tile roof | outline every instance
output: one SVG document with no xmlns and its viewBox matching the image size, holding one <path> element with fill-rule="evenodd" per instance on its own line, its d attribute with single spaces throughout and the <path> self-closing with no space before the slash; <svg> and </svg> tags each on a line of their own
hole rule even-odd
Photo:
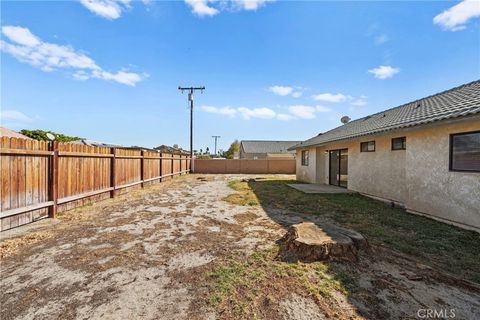
<svg viewBox="0 0 480 320">
<path fill-rule="evenodd" d="M 242 147 L 245 153 L 287 153 L 289 148 L 301 142 L 302 141 L 284 141 L 252 140 L 244 140 L 240 142 Z"/>
<path fill-rule="evenodd" d="M 14 131 L 4 127 L 0 127 L 0 137 L 20 138 L 23 139 L 34 140 L 29 137 Z"/>
<path fill-rule="evenodd" d="M 348 123 L 316 136 L 290 148 L 291 150 L 302 147 L 318 145 L 330 142 L 362 136 L 397 129 L 421 125 L 437 121 L 467 116 L 480 113 L 480 80 L 478 80 L 418 100 L 359 119 Z"/>
<path fill-rule="evenodd" d="M 119 145 L 101 142 L 91 140 L 87 139 L 80 139 L 78 140 L 71 141 L 68 143 L 74 144 L 90 146 L 101 147 L 108 147 L 121 148 L 124 146 Z"/>
</svg>

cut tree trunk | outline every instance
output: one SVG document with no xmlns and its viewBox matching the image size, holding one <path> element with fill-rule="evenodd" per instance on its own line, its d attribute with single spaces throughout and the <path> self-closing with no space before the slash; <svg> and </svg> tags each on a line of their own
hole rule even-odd
<svg viewBox="0 0 480 320">
<path fill-rule="evenodd" d="M 289 260 L 298 260 L 306 262 L 334 259 L 340 259 L 354 261 L 358 261 L 358 251 L 368 247 L 368 242 L 363 236 L 355 231 L 336 226 L 328 223 L 319 223 L 306 222 L 290 226 L 286 234 L 282 239 L 284 244 L 284 253 Z"/>
</svg>

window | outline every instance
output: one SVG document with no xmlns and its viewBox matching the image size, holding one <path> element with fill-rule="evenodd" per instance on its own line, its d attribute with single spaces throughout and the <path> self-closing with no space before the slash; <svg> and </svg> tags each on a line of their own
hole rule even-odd
<svg viewBox="0 0 480 320">
<path fill-rule="evenodd" d="M 374 152 L 375 150 L 375 141 L 370 141 L 368 142 L 362 142 L 360 145 L 361 152 Z"/>
<path fill-rule="evenodd" d="M 392 150 L 405 150 L 406 148 L 406 137 L 401 137 L 399 138 L 393 138 L 392 141 Z"/>
<path fill-rule="evenodd" d="M 471 132 L 455 134 L 450 135 L 450 171 L 471 171 L 480 172 L 480 130 L 475 132 Z"/>
<path fill-rule="evenodd" d="M 301 165 L 304 166 L 308 166 L 309 164 L 309 151 L 307 150 L 303 150 L 301 154 Z"/>
</svg>

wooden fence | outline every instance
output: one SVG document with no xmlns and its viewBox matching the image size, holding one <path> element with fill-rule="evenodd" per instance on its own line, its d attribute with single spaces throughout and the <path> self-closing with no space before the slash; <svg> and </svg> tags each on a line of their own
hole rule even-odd
<svg viewBox="0 0 480 320">
<path fill-rule="evenodd" d="M 185 155 L 169 154 L 148 150 L 121 148 L 105 148 L 64 143 L 50 142 L 4 137 L 0 137 L 1 205 L 0 219 L 2 231 L 46 217 L 54 217 L 57 213 L 123 193 L 132 188 L 139 188 L 149 184 L 158 183 L 174 176 L 190 172 L 190 158 Z"/>
<path fill-rule="evenodd" d="M 296 170 L 296 164 L 295 159 L 262 159 L 258 160 L 240 159 L 231 160 L 221 159 L 203 159 L 201 160 L 195 160 L 195 164 L 193 170 L 196 173 L 205 173 L 228 174 L 237 174 L 241 173 L 248 174 L 295 174 Z"/>
</svg>

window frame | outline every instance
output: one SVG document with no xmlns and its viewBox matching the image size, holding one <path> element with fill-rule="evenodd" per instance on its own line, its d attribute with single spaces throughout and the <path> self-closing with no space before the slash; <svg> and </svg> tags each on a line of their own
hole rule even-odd
<svg viewBox="0 0 480 320">
<path fill-rule="evenodd" d="M 449 171 L 452 172 L 475 172 L 480 173 L 480 170 L 459 169 L 454 169 L 453 166 L 453 140 L 455 136 L 458 136 L 470 134 L 480 134 L 480 130 L 475 130 L 477 131 L 464 132 L 454 133 L 449 135 Z"/>
<path fill-rule="evenodd" d="M 376 150 L 376 144 L 375 140 L 370 140 L 372 141 L 368 141 L 362 142 L 360 144 L 360 152 L 375 152 Z M 373 143 L 373 150 L 368 150 L 368 145 L 369 143 Z M 365 145 L 366 143 L 367 147 L 365 151 L 362 149 L 363 144 L 364 145 Z"/>
<path fill-rule="evenodd" d="M 301 165 L 304 166 L 309 166 L 309 150 L 302 150 L 301 153 Z"/>
<path fill-rule="evenodd" d="M 393 151 L 406 150 L 406 136 L 402 136 L 404 137 L 400 137 L 392 138 L 391 141 L 391 150 Z M 394 148 L 394 140 L 398 140 L 396 139 L 403 139 L 404 145 L 404 147 L 400 148 Z"/>
</svg>

